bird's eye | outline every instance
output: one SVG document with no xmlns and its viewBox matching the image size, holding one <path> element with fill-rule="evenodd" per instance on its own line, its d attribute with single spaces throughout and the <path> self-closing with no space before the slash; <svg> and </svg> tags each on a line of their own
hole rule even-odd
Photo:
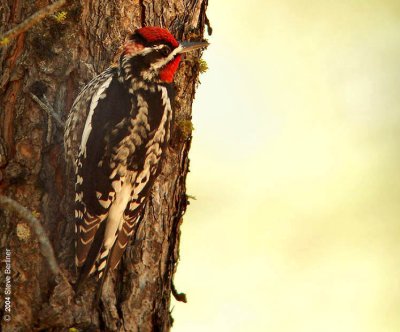
<svg viewBox="0 0 400 332">
<path fill-rule="evenodd" d="M 161 51 L 159 51 L 161 55 L 166 57 L 167 56 L 170 54 L 171 50 L 169 46 L 165 45 L 164 47 L 159 50 Z"/>
</svg>

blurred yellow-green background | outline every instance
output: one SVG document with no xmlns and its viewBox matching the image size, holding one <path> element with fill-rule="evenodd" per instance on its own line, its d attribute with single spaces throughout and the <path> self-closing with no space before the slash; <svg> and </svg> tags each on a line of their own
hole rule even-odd
<svg viewBox="0 0 400 332">
<path fill-rule="evenodd" d="M 381 332 L 400 331 L 400 1 L 254 0 L 210 0 L 208 15 L 214 30 L 209 40 L 211 45 L 204 55 L 210 69 L 202 76 L 194 106 L 194 138 L 191 153 L 191 172 L 188 179 L 188 194 L 197 197 L 191 203 L 182 228 L 181 259 L 175 281 L 176 287 L 188 295 L 188 304 L 173 302 L 174 331 L 308 331 Z"/>
</svg>

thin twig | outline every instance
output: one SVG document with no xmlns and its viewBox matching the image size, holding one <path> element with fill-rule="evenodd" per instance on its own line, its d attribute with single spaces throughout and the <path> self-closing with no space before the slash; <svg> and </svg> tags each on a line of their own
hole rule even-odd
<svg viewBox="0 0 400 332">
<path fill-rule="evenodd" d="M 41 9 L 19 24 L 7 32 L 0 36 L 0 46 L 6 45 L 10 39 L 14 38 L 18 35 L 26 31 L 45 17 L 50 14 L 54 12 L 66 3 L 66 0 L 59 0 Z"/>
<path fill-rule="evenodd" d="M 178 292 L 175 287 L 174 283 L 172 281 L 171 288 L 172 294 L 176 300 L 180 302 L 187 303 L 187 298 L 185 293 L 178 293 Z"/>
<path fill-rule="evenodd" d="M 16 201 L 6 196 L 0 195 L 0 205 L 9 210 L 17 213 L 21 217 L 27 221 L 28 221 L 31 226 L 36 234 L 40 245 L 40 250 L 43 256 L 47 259 L 50 269 L 55 276 L 60 275 L 61 271 L 56 260 L 52 246 L 47 235 L 46 234 L 44 229 L 40 222 L 32 213 L 32 212 L 20 204 Z"/>
<path fill-rule="evenodd" d="M 209 36 L 211 36 L 213 31 L 213 28 L 212 28 L 209 20 L 206 14 L 205 15 L 205 24 L 207 27 L 207 32 Z"/>
<path fill-rule="evenodd" d="M 60 117 L 54 110 L 50 104 L 45 96 L 44 97 L 44 101 L 43 101 L 35 95 L 32 93 L 30 93 L 31 96 L 33 100 L 35 100 L 39 105 L 49 116 L 53 117 L 56 121 L 57 125 L 59 125 L 60 128 L 64 128 L 64 123 L 61 119 Z"/>
<path fill-rule="evenodd" d="M 51 116 L 49 114 L 48 117 L 47 130 L 46 141 L 48 145 L 49 143 L 50 145 L 52 136 L 53 130 L 53 121 Z"/>
</svg>

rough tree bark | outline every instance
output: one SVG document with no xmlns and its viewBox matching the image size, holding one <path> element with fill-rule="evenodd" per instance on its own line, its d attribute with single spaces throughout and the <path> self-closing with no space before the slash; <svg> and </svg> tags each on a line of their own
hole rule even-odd
<svg viewBox="0 0 400 332">
<path fill-rule="evenodd" d="M 45 228 L 55 251 L 61 270 L 71 283 L 75 281 L 73 231 L 71 208 L 71 179 L 67 174 L 63 154 L 63 128 L 39 106 L 32 95 L 49 104 L 64 119 L 81 87 L 109 65 L 128 32 L 142 26 L 154 25 L 166 27 L 180 40 L 202 40 L 206 16 L 207 0 L 99 0 L 95 1 L 73 0 L 61 9 L 68 15 L 49 16 L 26 32 L 21 34 L 0 50 L 0 194 L 11 197 L 32 211 Z M 162 173 L 154 188 L 143 220 L 136 232 L 135 238 L 127 249 L 120 267 L 106 283 L 100 307 L 93 306 L 95 281 L 89 281 L 82 294 L 76 297 L 68 283 L 52 275 L 47 263 L 40 253 L 38 242 L 27 222 L 8 210 L 0 210 L 0 318 L 4 315 L 5 258 L 7 248 L 11 250 L 11 322 L 1 321 L 3 331 L 67 331 L 70 327 L 83 331 L 168 331 L 173 322 L 169 311 L 172 283 L 178 258 L 180 226 L 187 204 L 185 181 L 188 170 L 188 155 L 191 139 L 191 107 L 198 78 L 200 65 L 197 54 L 186 56 L 175 79 L 177 87 L 176 116 L 174 133 Z M 0 0 L 1 34 L 51 2 L 46 0 Z"/>
</svg>

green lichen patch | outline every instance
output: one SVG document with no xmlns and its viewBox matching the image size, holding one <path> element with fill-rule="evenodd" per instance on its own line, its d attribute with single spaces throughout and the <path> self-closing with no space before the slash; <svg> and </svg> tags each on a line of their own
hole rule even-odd
<svg viewBox="0 0 400 332">
<path fill-rule="evenodd" d="M 53 15 L 54 18 L 57 22 L 62 23 L 66 20 L 67 16 L 67 12 L 65 11 L 60 11 Z"/>
<path fill-rule="evenodd" d="M 185 139 L 190 137 L 194 128 L 191 120 L 181 120 L 177 122 L 177 126 Z"/>
<path fill-rule="evenodd" d="M 199 71 L 201 74 L 206 72 L 209 68 L 207 62 L 203 59 L 201 59 L 203 58 L 199 59 Z"/>
<path fill-rule="evenodd" d="M 22 241 L 26 241 L 30 239 L 31 235 L 31 231 L 29 226 L 25 223 L 18 223 L 16 227 L 16 232 L 18 239 Z"/>
</svg>

